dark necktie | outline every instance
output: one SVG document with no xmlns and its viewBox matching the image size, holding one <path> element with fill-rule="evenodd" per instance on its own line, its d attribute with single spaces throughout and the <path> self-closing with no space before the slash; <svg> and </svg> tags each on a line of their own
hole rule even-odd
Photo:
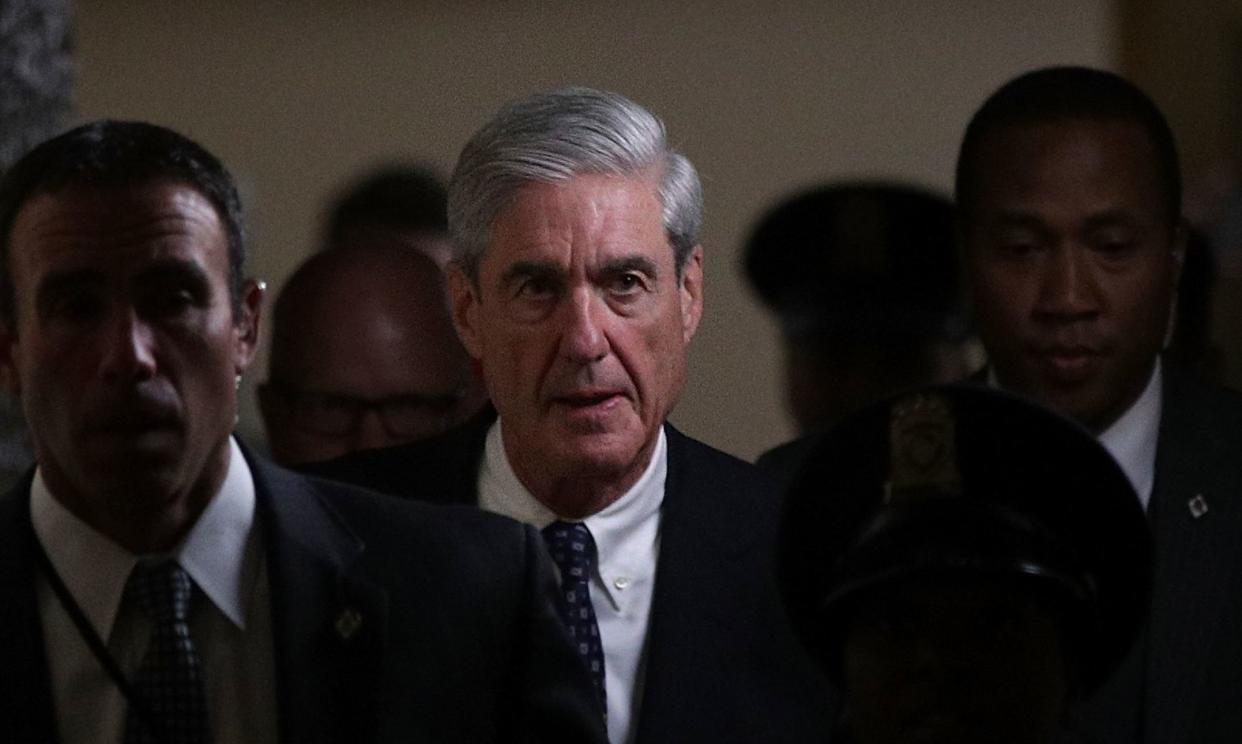
<svg viewBox="0 0 1242 744">
<path fill-rule="evenodd" d="M 126 594 L 153 623 L 150 641 L 132 685 L 147 714 L 143 715 L 131 704 L 126 721 L 125 744 L 204 744 L 209 741 L 206 699 L 201 664 L 189 632 L 188 613 L 193 584 L 186 572 L 172 560 L 160 564 L 136 567 L 126 587 Z"/>
<path fill-rule="evenodd" d="M 597 621 L 589 593 L 589 582 L 596 563 L 596 546 L 589 530 L 584 524 L 557 521 L 544 528 L 542 532 L 549 551 L 561 574 L 561 590 L 557 597 L 557 609 L 575 647 L 590 673 L 602 707 L 605 701 L 604 672 L 604 659 Z"/>
</svg>

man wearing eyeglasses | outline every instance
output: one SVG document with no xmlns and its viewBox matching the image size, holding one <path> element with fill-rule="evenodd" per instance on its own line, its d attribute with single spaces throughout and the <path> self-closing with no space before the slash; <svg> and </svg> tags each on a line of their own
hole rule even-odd
<svg viewBox="0 0 1242 744">
<path fill-rule="evenodd" d="M 487 395 L 454 331 L 447 307 L 442 273 L 432 259 L 419 252 L 392 245 L 364 245 L 348 251 L 323 251 L 305 262 L 288 281 L 275 305 L 269 378 L 259 389 L 259 400 L 273 457 L 282 464 L 293 465 L 325 460 L 359 450 L 413 442 L 433 436 L 467 419 L 482 407 Z"/>
</svg>

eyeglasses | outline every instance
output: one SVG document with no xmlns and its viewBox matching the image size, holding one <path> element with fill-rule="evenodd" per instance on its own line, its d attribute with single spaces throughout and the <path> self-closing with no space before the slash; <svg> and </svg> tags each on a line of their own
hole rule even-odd
<svg viewBox="0 0 1242 744">
<path fill-rule="evenodd" d="M 289 423 L 296 428 L 309 432 L 327 435 L 349 435 L 359 430 L 364 413 L 375 411 L 388 435 L 394 437 L 409 437 L 443 429 L 467 391 L 463 387 L 446 394 L 422 394 L 414 393 L 375 399 L 337 394 L 298 390 L 282 383 L 271 381 L 260 386 L 263 393 L 278 396 L 288 416 Z"/>
</svg>

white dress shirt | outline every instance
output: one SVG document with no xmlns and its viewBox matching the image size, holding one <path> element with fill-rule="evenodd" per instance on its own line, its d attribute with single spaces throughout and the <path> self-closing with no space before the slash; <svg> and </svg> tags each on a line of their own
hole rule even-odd
<svg viewBox="0 0 1242 744">
<path fill-rule="evenodd" d="M 633 486 L 616 501 L 583 521 L 595 540 L 598 556 L 597 569 L 590 581 L 591 598 L 599 627 L 604 656 L 608 738 L 611 744 L 622 744 L 633 740 L 643 684 L 644 656 L 660 540 L 660 510 L 664 496 L 667 467 L 667 441 L 662 427 L 648 466 Z M 534 497 L 519 481 L 504 451 L 499 419 L 488 433 L 478 484 L 479 507 L 532 525 L 541 530 L 559 517 Z"/>
<path fill-rule="evenodd" d="M 1162 405 L 1162 374 L 1160 362 L 1158 358 L 1147 386 L 1136 401 L 1107 429 L 1099 435 L 1098 439 L 1113 456 L 1127 476 L 1146 511 L 1149 505 L 1154 481 L 1155 462 Z"/>
<path fill-rule="evenodd" d="M 66 587 L 126 675 L 132 678 L 139 666 L 149 640 L 151 623 L 138 608 L 122 603 L 124 587 L 137 562 L 175 559 L 197 585 L 190 611 L 191 634 L 203 664 L 210 724 L 216 742 L 276 742 L 275 682 L 268 584 L 260 531 L 255 528 L 255 489 L 253 477 L 236 443 L 230 439 L 230 464 L 224 483 L 180 545 L 165 555 L 135 556 L 72 514 L 52 495 L 38 470 L 31 489 L 31 513 L 36 536 Z M 124 696 L 92 652 L 44 576 L 38 576 L 37 589 L 59 733 L 63 744 L 119 744 L 123 740 L 127 706 Z"/>
<path fill-rule="evenodd" d="M 1144 509 L 1149 506 L 1154 480 L 1155 462 L 1162 405 L 1162 371 L 1160 359 L 1157 358 L 1147 385 L 1133 404 L 1107 429 L 1096 438 L 1110 452 L 1125 474 L 1136 492 Z M 992 387 L 1000 387 L 994 369 L 989 366 L 988 381 Z"/>
</svg>

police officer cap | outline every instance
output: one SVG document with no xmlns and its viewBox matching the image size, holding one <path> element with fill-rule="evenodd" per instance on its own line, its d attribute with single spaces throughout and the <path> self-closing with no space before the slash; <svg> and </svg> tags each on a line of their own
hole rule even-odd
<svg viewBox="0 0 1242 744">
<path fill-rule="evenodd" d="M 994 390 L 965 385 L 925 388 L 869 407 L 843 422 L 815 446 L 790 485 L 782 521 L 778 561 L 781 590 L 794 627 L 811 653 L 832 671 L 852 602 L 865 592 L 894 582 L 946 576 L 1008 578 L 1044 589 L 1068 608 L 1070 646 L 1087 692 L 1106 680 L 1132 646 L 1150 598 L 1151 546 L 1145 517 L 1129 481 L 1112 458 L 1084 428 L 1033 404 Z"/>
</svg>

